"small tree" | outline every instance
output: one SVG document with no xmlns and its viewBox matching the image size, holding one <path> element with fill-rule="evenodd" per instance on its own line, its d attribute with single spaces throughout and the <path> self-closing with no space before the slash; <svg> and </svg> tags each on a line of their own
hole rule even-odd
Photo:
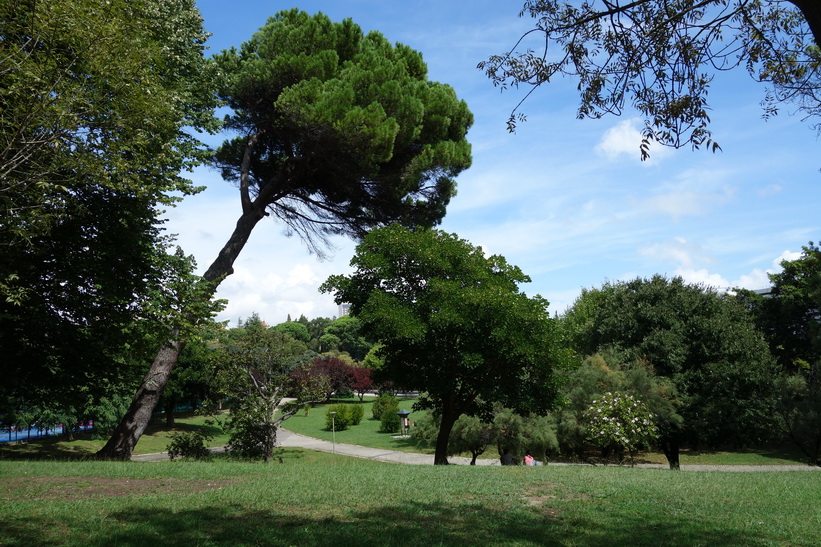
<svg viewBox="0 0 821 547">
<path fill-rule="evenodd" d="M 372 390 L 374 386 L 372 375 L 372 370 L 362 367 L 354 367 L 352 370 L 353 381 L 351 387 L 358 397 L 360 401 L 363 401 L 365 393 L 366 393 Z"/>
<path fill-rule="evenodd" d="M 584 414 L 588 440 L 602 449 L 605 457 L 615 450 L 620 457 L 625 449 L 630 455 L 632 465 L 638 450 L 647 446 L 658 437 L 658 429 L 654 422 L 655 417 L 649 410 L 645 404 L 630 394 L 608 392 L 594 401 Z"/>
<path fill-rule="evenodd" d="M 372 403 L 372 415 L 375 420 L 381 420 L 383 414 L 388 413 L 394 413 L 398 411 L 399 407 L 397 398 L 394 396 L 386 394 L 382 394 Z"/>
<path fill-rule="evenodd" d="M 491 424 L 484 422 L 477 417 L 471 416 L 461 416 L 456 422 L 451 433 L 451 437 L 449 445 L 449 456 L 468 451 L 471 455 L 471 460 L 470 465 L 476 465 L 477 458 L 486 451 L 489 446 L 495 441 L 497 433 Z"/>
<path fill-rule="evenodd" d="M 454 424 L 462 414 L 488 416 L 495 401 L 512 407 L 546 411 L 553 405 L 556 391 L 552 370 L 562 362 L 554 324 L 547 312 L 547 302 L 539 296 L 531 297 L 520 291 L 519 284 L 530 280 L 519 268 L 509 265 L 501 255 L 486 256 L 483 250 L 451 234 L 433 230 L 410 230 L 396 224 L 370 232 L 358 247 L 351 264 L 357 269 L 352 276 L 333 276 L 321 286 L 323 291 L 336 293 L 336 302 L 350 302 L 352 314 L 361 320 L 364 334 L 382 343 L 385 362 L 379 376 L 423 393 L 414 408 L 437 410 L 441 416 L 441 428 L 435 451 L 434 464 L 447 464 L 448 441 Z"/>
<path fill-rule="evenodd" d="M 301 366 L 306 355 L 306 346 L 287 335 L 265 327 L 260 319 L 254 316 L 240 327 L 227 332 L 218 353 L 220 367 L 217 380 L 221 390 L 232 399 L 231 413 L 227 424 L 232 431 L 228 445 L 229 449 L 248 459 L 261 459 L 266 462 L 272 457 L 276 444 L 277 427 L 294 414 L 317 394 L 309 389 L 297 392 L 298 400 L 283 405 L 283 399 L 291 390 L 290 373 Z"/>
</svg>

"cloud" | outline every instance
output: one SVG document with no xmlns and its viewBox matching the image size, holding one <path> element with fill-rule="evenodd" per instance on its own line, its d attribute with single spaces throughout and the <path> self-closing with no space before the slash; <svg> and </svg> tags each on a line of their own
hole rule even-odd
<svg viewBox="0 0 821 547">
<path fill-rule="evenodd" d="M 731 281 L 719 274 L 711 273 L 705 269 L 696 269 L 684 267 L 680 267 L 675 270 L 675 275 L 679 276 L 689 283 L 702 284 L 713 287 L 719 290 L 727 290 L 733 288 L 743 288 L 753 290 L 766 288 L 770 286 L 769 275 L 782 271 L 781 262 L 785 260 L 791 261 L 800 258 L 802 253 L 785 250 L 779 256 L 772 260 L 772 267 L 765 270 L 754 268 L 750 272 L 739 275 L 737 279 Z"/>
<path fill-rule="evenodd" d="M 713 258 L 699 245 L 688 241 L 682 237 L 676 237 L 672 239 L 664 242 L 646 246 L 639 248 L 639 254 L 646 257 L 654 259 L 672 262 L 681 266 L 681 267 L 691 269 L 698 265 L 714 262 Z"/>
<path fill-rule="evenodd" d="M 643 198 L 633 198 L 634 206 L 645 213 L 670 215 L 676 221 L 688 216 L 704 216 L 715 208 L 732 203 L 736 198 L 738 192 L 736 186 L 727 182 L 734 179 L 732 171 L 713 168 L 702 169 L 690 169 L 680 172 L 671 180 L 663 182 L 654 188 L 653 195 Z"/>
<path fill-rule="evenodd" d="M 597 154 L 611 161 L 619 160 L 623 155 L 646 166 L 656 165 L 663 159 L 670 156 L 674 150 L 668 147 L 661 146 L 655 143 L 650 143 L 649 158 L 641 163 L 640 146 L 643 139 L 639 128 L 643 122 L 637 118 L 632 118 L 621 121 L 606 131 L 595 148 Z"/>
</svg>

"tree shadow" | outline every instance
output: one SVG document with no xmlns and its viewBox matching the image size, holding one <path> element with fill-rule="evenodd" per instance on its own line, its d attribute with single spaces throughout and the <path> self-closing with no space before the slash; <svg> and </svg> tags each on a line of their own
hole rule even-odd
<svg viewBox="0 0 821 547">
<path fill-rule="evenodd" d="M 443 502 L 408 505 L 389 505 L 358 512 L 337 511 L 335 515 L 304 516 L 294 507 L 273 507 L 268 511 L 250 510 L 240 504 L 216 505 L 179 511 L 140 507 L 126 509 L 107 515 L 107 530 L 100 532 L 100 522 L 86 524 L 89 530 L 71 529 L 68 535 L 54 536 L 54 543 L 82 541 L 85 534 L 92 542 L 104 535 L 106 544 L 127 545 L 238 544 L 319 546 L 376 545 L 508 544 L 527 545 L 696 545 L 762 545 L 770 543 L 746 530 L 729 528 L 717 519 L 702 523 L 686 516 L 626 514 L 619 519 L 594 520 L 590 517 L 564 517 L 562 509 L 545 505 L 509 509 L 502 507 L 492 509 L 467 502 Z M 52 542 L 49 535 L 43 536 L 43 531 L 65 529 L 67 524 L 52 522 L 42 517 L 23 521 L 0 520 L 0 543 L 14 539 L 10 544 L 46 544 Z M 304 508 L 303 513 L 310 513 L 313 508 Z"/>
</svg>

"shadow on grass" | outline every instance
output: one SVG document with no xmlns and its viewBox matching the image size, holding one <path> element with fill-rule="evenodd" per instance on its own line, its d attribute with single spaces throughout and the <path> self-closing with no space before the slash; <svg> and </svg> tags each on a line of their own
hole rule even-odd
<svg viewBox="0 0 821 547">
<path fill-rule="evenodd" d="M 0 445 L 0 460 L 52 460 L 83 461 L 93 459 L 95 450 L 91 450 L 86 445 L 67 443 L 64 438 L 55 436 L 34 441 Z M 75 437 L 77 441 L 90 440 L 92 435 L 84 433 Z"/>
<path fill-rule="evenodd" d="M 45 541 L 105 543 L 119 545 L 241 544 L 330 546 L 361 545 L 522 544 L 545 545 L 657 545 L 661 544 L 686 545 L 762 545 L 768 542 L 766 538 L 751 537 L 741 530 L 727 529 L 722 521 L 698 522 L 684 516 L 645 515 L 622 515 L 594 520 L 586 517 L 564 517 L 561 510 L 538 507 L 497 508 L 488 510 L 471 504 L 438 502 L 406 506 L 386 506 L 359 512 L 340 511 L 339 515 L 311 517 L 287 514 L 275 508 L 270 511 L 250 510 L 240 505 L 208 506 L 198 509 L 164 512 L 142 508 L 108 514 L 103 529 L 100 521 L 84 521 L 79 526 L 88 526 L 88 530 L 74 528 L 66 531 L 66 523 L 50 522 L 44 518 L 0 521 L 0 543 L 13 539 L 12 544 L 41 544 Z"/>
</svg>

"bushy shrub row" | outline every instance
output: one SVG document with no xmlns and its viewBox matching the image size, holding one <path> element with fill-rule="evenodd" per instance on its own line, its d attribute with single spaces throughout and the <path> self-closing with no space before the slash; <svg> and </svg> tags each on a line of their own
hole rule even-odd
<svg viewBox="0 0 821 547">
<path fill-rule="evenodd" d="M 362 405 L 348 404 L 336 404 L 330 406 L 326 412 L 326 429 L 340 431 L 345 430 L 350 426 L 359 425 L 364 415 L 364 409 Z"/>
<path fill-rule="evenodd" d="M 378 420 L 382 420 L 383 414 L 388 413 L 393 414 L 399 410 L 399 404 L 397 398 L 394 396 L 382 393 L 372 404 L 372 414 L 374 419 Z"/>
</svg>

